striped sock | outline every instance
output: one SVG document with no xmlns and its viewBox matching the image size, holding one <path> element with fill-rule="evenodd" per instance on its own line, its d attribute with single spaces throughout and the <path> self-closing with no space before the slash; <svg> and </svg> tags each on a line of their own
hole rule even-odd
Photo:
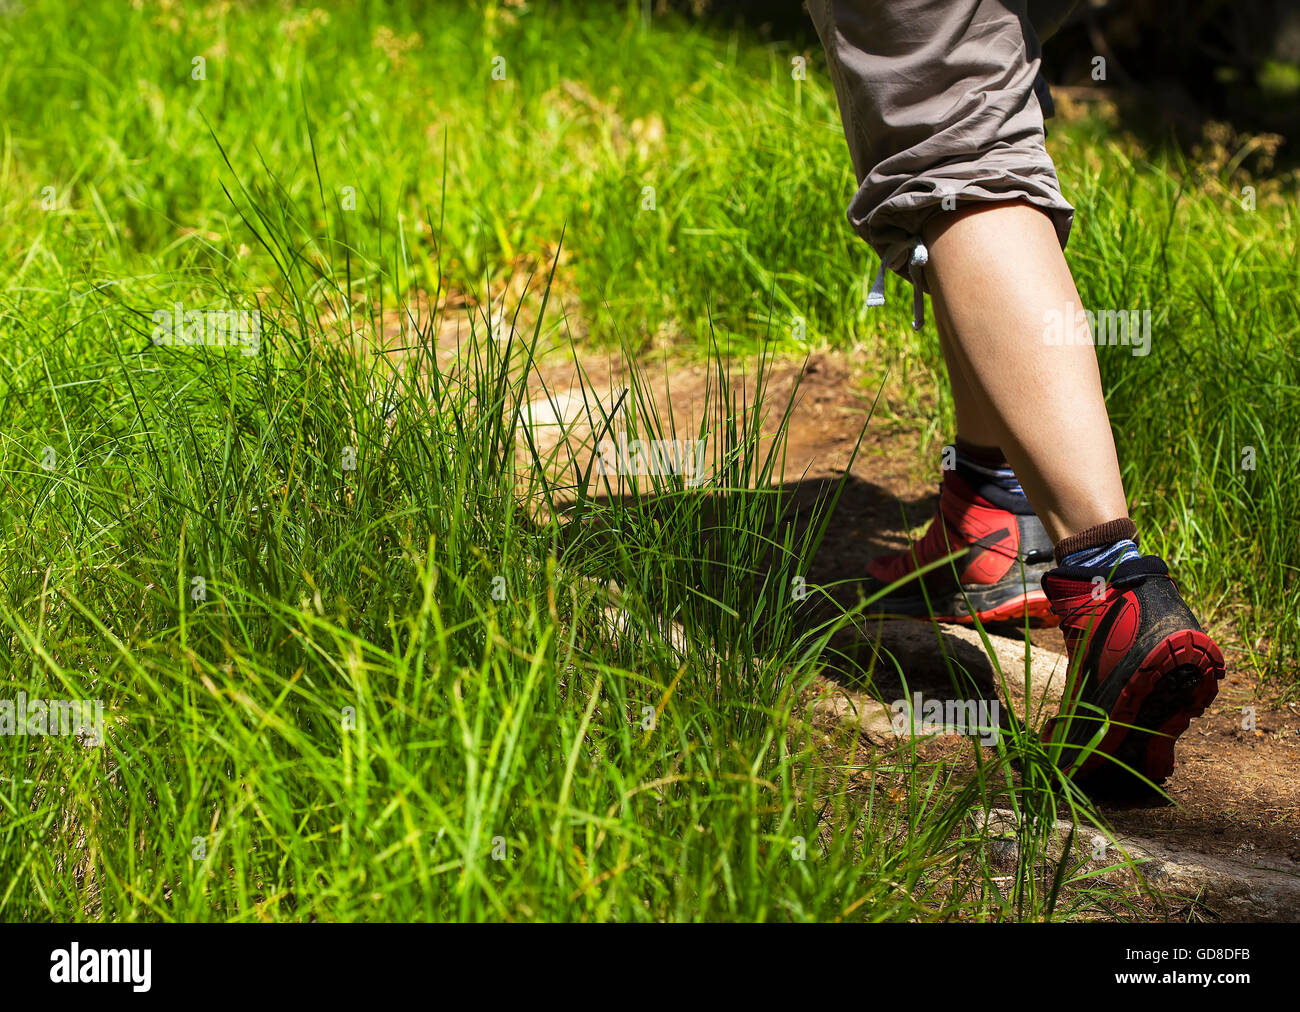
<svg viewBox="0 0 1300 1012">
<path fill-rule="evenodd" d="M 959 473 L 966 472 L 964 476 L 973 484 L 983 484 L 992 485 L 1012 495 L 1024 497 L 1024 492 L 1013 470 L 996 447 L 983 447 L 968 443 L 959 438 L 954 441 L 956 467 Z"/>
<path fill-rule="evenodd" d="M 1121 517 L 1068 536 L 1056 544 L 1054 554 L 1058 566 L 1076 566 L 1090 568 L 1112 568 L 1117 564 L 1142 557 L 1138 549 L 1138 532 L 1136 526 L 1129 517 Z"/>
<path fill-rule="evenodd" d="M 1120 563 L 1141 557 L 1136 544 L 1133 540 L 1121 538 L 1103 546 L 1083 549 L 1064 556 L 1061 560 L 1061 565 L 1094 568 L 1112 569 Z"/>
</svg>

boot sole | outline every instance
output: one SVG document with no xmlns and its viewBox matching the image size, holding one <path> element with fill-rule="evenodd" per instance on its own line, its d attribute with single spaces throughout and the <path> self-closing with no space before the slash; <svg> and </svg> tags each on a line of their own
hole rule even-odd
<svg viewBox="0 0 1300 1012">
<path fill-rule="evenodd" d="M 970 587 L 962 594 L 949 594 L 931 598 L 928 609 L 924 598 L 886 599 L 876 602 L 870 613 L 882 617 L 896 617 L 972 626 L 977 616 L 981 624 L 1022 624 L 1027 620 L 1036 627 L 1052 627 L 1058 625 L 1059 619 L 1052 610 L 1046 594 L 1038 589 L 1029 589 L 995 601 L 987 601 L 992 595 L 989 587 Z"/>
<path fill-rule="evenodd" d="M 1060 619 L 1052 612 L 1047 596 L 1039 590 L 1016 596 L 991 608 L 976 611 L 975 615 L 981 624 L 1022 623 L 1027 619 L 1037 626 L 1055 626 Z M 948 615 L 936 615 L 935 621 L 971 626 L 975 624 L 970 614 Z"/>
<path fill-rule="evenodd" d="M 1225 667 L 1221 651 L 1211 638 L 1199 630 L 1187 629 L 1168 634 L 1148 653 L 1120 693 L 1109 713 L 1112 725 L 1097 748 L 1072 775 L 1077 781 L 1089 778 L 1103 768 L 1117 776 L 1132 776 L 1107 758 L 1112 756 L 1155 783 L 1161 783 L 1174 771 L 1174 743 L 1195 718 L 1203 714 L 1218 693 L 1218 682 L 1224 677 Z M 1044 732 L 1050 734 L 1051 724 Z"/>
</svg>

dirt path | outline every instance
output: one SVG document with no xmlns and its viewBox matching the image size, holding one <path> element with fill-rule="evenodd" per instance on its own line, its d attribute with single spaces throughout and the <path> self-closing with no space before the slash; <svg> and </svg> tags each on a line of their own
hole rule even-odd
<svg viewBox="0 0 1300 1012">
<path fill-rule="evenodd" d="M 1238 658 L 1231 629 L 1210 624 L 1228 659 L 1228 673 L 1213 707 L 1180 739 L 1175 772 L 1166 785 L 1174 804 L 1162 799 L 1106 803 L 1103 810 L 1116 831 L 1196 853 L 1278 868 L 1287 874 L 1300 875 L 1300 708 L 1280 702 L 1276 692 L 1258 684 Z M 814 585 L 855 579 L 873 554 L 905 546 L 908 535 L 927 523 L 936 505 L 938 447 L 922 450 L 924 419 L 894 420 L 872 419 L 827 537 L 807 579 Z M 800 377 L 800 363 L 779 363 L 769 386 L 770 403 L 778 410 L 799 378 L 797 406 L 790 427 L 784 480 L 800 501 L 812 501 L 819 490 L 842 477 L 874 391 L 865 390 L 843 354 L 815 354 Z M 575 368 L 558 353 L 551 361 L 543 359 L 531 416 L 533 431 L 547 447 L 566 436 L 577 443 L 589 437 Z M 680 434 L 694 432 L 709 372 L 706 364 L 674 364 L 671 368 L 642 363 L 662 412 L 671 404 Z M 911 651 L 910 687 L 924 686 L 927 675 L 947 679 L 936 659 L 955 645 L 965 651 L 962 662 L 977 669 L 983 652 L 946 631 L 917 623 L 904 623 L 927 629 L 934 642 L 927 646 L 913 632 L 884 635 L 886 649 L 893 649 L 889 635 L 924 645 Z M 595 358 L 582 364 L 591 381 L 586 393 L 612 405 L 626 382 L 626 370 Z M 1048 628 L 1031 634 L 1034 664 L 1046 670 L 1063 666 L 1063 641 L 1058 631 Z M 862 629 L 856 643 L 846 639 L 837 644 L 847 656 L 874 650 L 882 632 Z M 850 669 L 837 674 L 844 698 L 870 701 Z M 924 746 L 936 754 L 969 748 L 955 741 L 934 739 Z M 1023 657 L 1024 642 L 999 638 L 999 650 Z M 878 678 L 873 691 L 879 699 L 900 688 L 882 684 Z M 1245 707 L 1254 707 L 1254 730 L 1242 729 Z M 857 596 L 845 589 L 844 602 L 851 605 Z M 1034 719 L 1040 721 L 1050 714 L 1046 707 Z"/>
</svg>

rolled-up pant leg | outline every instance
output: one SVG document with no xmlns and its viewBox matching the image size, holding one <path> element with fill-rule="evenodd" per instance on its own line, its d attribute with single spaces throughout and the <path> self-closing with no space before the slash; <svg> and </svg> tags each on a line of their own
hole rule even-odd
<svg viewBox="0 0 1300 1012">
<path fill-rule="evenodd" d="M 1044 145 L 1044 103 L 1051 103 L 1039 73 L 1039 38 L 1029 14 L 1054 28 L 1071 6 L 1064 0 L 809 0 L 809 7 L 826 51 L 859 187 L 848 208 L 849 221 L 889 267 L 908 278 L 908 260 L 900 254 L 917 241 L 925 222 L 937 213 L 975 202 L 1022 200 L 1042 209 L 1051 218 L 1064 248 L 1074 212 L 1061 194 L 1056 172 Z M 923 287 L 923 272 L 911 271 L 911 279 Z"/>
</svg>

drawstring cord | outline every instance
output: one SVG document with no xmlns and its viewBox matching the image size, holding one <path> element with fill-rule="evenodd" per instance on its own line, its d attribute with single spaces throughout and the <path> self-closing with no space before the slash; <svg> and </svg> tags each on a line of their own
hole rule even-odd
<svg viewBox="0 0 1300 1012">
<path fill-rule="evenodd" d="M 900 261 L 903 254 L 911 250 L 908 262 L 908 274 L 913 286 L 913 328 L 918 331 L 922 329 L 924 322 L 924 293 L 919 282 L 923 269 L 928 263 L 928 249 L 920 240 L 908 240 L 891 248 L 881 262 L 877 275 L 867 297 L 866 304 L 870 307 L 885 305 L 884 291 L 886 274 L 892 265 Z"/>
</svg>

